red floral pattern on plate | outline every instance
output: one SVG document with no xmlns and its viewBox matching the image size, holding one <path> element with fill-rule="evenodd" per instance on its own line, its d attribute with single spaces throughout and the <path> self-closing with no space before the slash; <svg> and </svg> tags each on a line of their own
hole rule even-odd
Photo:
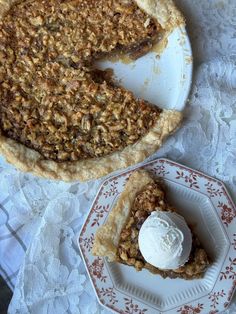
<svg viewBox="0 0 236 314">
<path fill-rule="evenodd" d="M 220 203 L 219 201 L 218 208 L 221 208 L 221 218 L 226 226 L 228 227 L 228 226 L 233 220 L 236 216 L 236 213 L 234 208 L 230 207 L 228 207 L 225 203 L 224 205 L 221 201 Z"/>
<path fill-rule="evenodd" d="M 98 279 L 103 282 L 106 282 L 107 276 L 106 277 L 103 273 L 104 269 L 104 263 L 102 259 L 103 258 L 97 257 L 89 267 L 89 269 L 91 273 L 92 276 L 97 278 Z"/>
<path fill-rule="evenodd" d="M 167 175 L 168 173 L 169 175 L 169 171 L 167 171 L 165 166 L 163 164 L 158 166 L 157 166 L 152 169 L 154 170 L 156 175 L 163 176 Z"/>
<path fill-rule="evenodd" d="M 133 300 L 128 298 L 124 298 L 125 302 L 125 310 L 120 313 L 125 314 L 143 314 L 148 311 L 146 310 L 148 309 L 140 309 L 138 305 L 138 304 L 133 303 Z"/>
<path fill-rule="evenodd" d="M 212 303 L 211 304 L 211 308 L 212 306 L 215 310 L 216 308 L 219 303 L 219 299 L 224 297 L 226 294 L 223 289 L 219 292 L 212 292 L 214 293 L 210 294 L 209 299 L 210 299 Z"/>
<path fill-rule="evenodd" d="M 211 182 L 207 182 L 207 184 L 205 184 L 205 186 L 210 197 L 222 196 L 223 194 L 223 193 L 222 189 L 218 188 L 217 188 L 214 186 L 216 185 Z"/>
<path fill-rule="evenodd" d="M 99 291 L 101 296 L 105 297 L 103 296 L 105 296 L 109 298 L 109 303 L 113 305 L 119 301 L 116 298 L 116 292 L 115 292 L 113 287 L 111 288 L 103 288 Z"/>
<path fill-rule="evenodd" d="M 201 304 L 199 303 L 198 305 L 194 307 L 194 306 L 185 305 L 178 310 L 177 312 L 180 312 L 180 314 L 196 314 L 201 313 L 201 312 L 203 309 L 203 304 Z"/>
<path fill-rule="evenodd" d="M 236 233 L 232 236 L 234 236 L 233 242 L 231 243 L 236 251 Z"/>
<path fill-rule="evenodd" d="M 107 198 L 115 195 L 118 194 L 118 190 L 117 187 L 118 183 L 119 182 L 115 181 L 111 184 L 109 191 L 108 189 L 106 192 L 104 192 L 103 196 L 104 194 L 105 198 Z"/>
<path fill-rule="evenodd" d="M 181 179 L 182 179 L 186 182 L 184 183 L 188 183 L 190 188 L 200 189 L 199 188 L 199 186 L 197 180 L 198 175 L 195 173 L 190 171 L 190 173 L 191 174 L 187 175 L 182 171 L 176 171 L 177 175 L 176 179 L 180 180 Z"/>
<path fill-rule="evenodd" d="M 229 258 L 230 263 L 227 267 L 226 265 L 225 271 L 220 273 L 221 274 L 220 279 L 220 280 L 227 279 L 232 279 L 232 280 L 236 279 L 236 274 L 235 267 L 234 267 L 236 264 L 236 258 L 232 259 L 233 258 Z"/>
<path fill-rule="evenodd" d="M 227 308 L 229 305 L 231 300 L 234 293 L 234 290 L 236 286 L 236 280 L 233 281 L 233 285 L 232 287 L 229 291 L 228 295 L 227 302 L 224 303 L 224 307 Z"/>
<path fill-rule="evenodd" d="M 94 233 L 92 233 L 90 237 L 91 238 L 80 238 L 80 242 L 83 246 L 84 248 L 88 250 L 88 252 L 90 252 L 93 246 L 94 242 Z"/>
<path fill-rule="evenodd" d="M 233 283 L 233 285 L 228 294 L 228 299 L 226 300 L 231 301 L 231 299 L 234 293 L 234 290 L 236 286 L 236 280 L 234 280 Z"/>
<path fill-rule="evenodd" d="M 94 218 L 92 223 L 91 226 L 92 227 L 101 225 L 99 221 L 103 218 L 105 214 L 109 212 L 109 204 L 106 205 L 101 206 L 103 205 L 96 205 L 93 210 L 94 213 L 96 213 L 96 217 Z"/>
</svg>

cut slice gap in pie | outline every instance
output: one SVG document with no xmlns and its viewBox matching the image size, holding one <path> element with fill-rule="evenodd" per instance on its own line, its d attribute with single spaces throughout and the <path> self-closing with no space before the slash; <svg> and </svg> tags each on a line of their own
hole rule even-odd
<svg viewBox="0 0 236 314">
<path fill-rule="evenodd" d="M 24 0 L 18 1 L 0 0 L 0 152 L 10 162 L 23 171 L 29 171 L 48 178 L 65 180 L 65 181 L 93 179 L 144 160 L 161 146 L 165 138 L 179 126 L 181 119 L 181 112 L 160 109 L 144 100 L 138 99 L 130 92 L 121 87 L 115 86 L 103 75 L 98 79 L 93 67 L 94 61 L 99 58 L 115 51 L 127 53 L 134 58 L 140 57 L 151 49 L 155 41 L 185 22 L 171 0 L 138 0 L 134 1 L 120 0 L 64 0 Z"/>
<path fill-rule="evenodd" d="M 110 262 L 117 262 L 134 267 L 139 271 L 146 269 L 152 273 L 161 275 L 164 278 L 180 278 L 190 280 L 203 277 L 205 271 L 210 263 L 208 255 L 198 239 L 197 235 L 188 227 L 183 217 L 179 215 L 173 207 L 168 204 L 163 183 L 153 178 L 149 173 L 144 170 L 138 170 L 131 175 L 127 183 L 116 204 L 110 213 L 108 218 L 105 224 L 99 228 L 96 234 L 93 249 L 93 254 L 98 256 L 107 257 Z M 147 262 L 144 258 L 143 253 L 147 259 L 153 263 Z M 183 257 L 185 260 L 184 264 L 180 264 Z M 155 267 L 156 264 L 161 265 L 161 268 Z M 191 239 L 188 239 L 188 231 Z M 142 254 L 141 252 L 140 243 L 142 246 Z M 179 265 L 175 267 L 169 265 Z M 172 222 L 169 217 L 173 218 Z"/>
</svg>

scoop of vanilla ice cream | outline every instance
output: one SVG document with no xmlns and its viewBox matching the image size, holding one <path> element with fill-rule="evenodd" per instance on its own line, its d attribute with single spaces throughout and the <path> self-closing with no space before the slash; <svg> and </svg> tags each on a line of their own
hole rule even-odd
<svg viewBox="0 0 236 314">
<path fill-rule="evenodd" d="M 192 245 L 192 234 L 184 218 L 174 212 L 155 211 L 146 219 L 141 228 L 139 234 L 139 248 L 145 260 L 150 264 L 160 269 L 176 269 L 183 265 L 188 261 Z"/>
</svg>

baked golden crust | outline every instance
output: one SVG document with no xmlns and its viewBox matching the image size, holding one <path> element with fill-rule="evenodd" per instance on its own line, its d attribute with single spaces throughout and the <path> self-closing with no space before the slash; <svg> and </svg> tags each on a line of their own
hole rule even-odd
<svg viewBox="0 0 236 314">
<path fill-rule="evenodd" d="M 118 246 L 120 239 L 120 235 L 123 228 L 124 227 L 129 216 L 132 205 L 137 194 L 140 191 L 148 184 L 154 182 L 154 181 L 146 171 L 141 170 L 135 172 L 130 176 L 129 180 L 126 185 L 124 190 L 118 200 L 116 204 L 109 215 L 107 222 L 102 226 L 98 230 L 96 233 L 92 253 L 98 256 L 107 256 L 109 261 L 117 261 L 117 254 Z"/>
<path fill-rule="evenodd" d="M 138 6 L 151 16 L 154 17 L 163 28 L 163 29 L 171 31 L 172 30 L 177 26 L 185 24 L 185 20 L 180 12 L 176 7 L 173 1 L 174 0 L 135 0 Z"/>
<path fill-rule="evenodd" d="M 0 139 L 0 153 L 5 157 L 7 161 L 23 171 L 30 172 L 43 177 L 53 179 L 58 179 L 66 181 L 70 181 L 79 180 L 84 181 L 104 176 L 112 172 L 143 161 L 146 157 L 152 154 L 160 147 L 167 136 L 176 129 L 180 122 L 182 117 L 181 113 L 174 111 L 164 111 L 160 114 L 160 118 L 152 129 L 134 145 L 128 146 L 122 151 L 114 153 L 105 157 L 88 159 L 75 162 L 66 162 L 58 163 L 54 161 L 44 159 L 39 153 L 1 134 Z"/>
<path fill-rule="evenodd" d="M 66 181 L 80 180 L 83 181 L 100 177 L 106 175 L 111 172 L 131 165 L 142 161 L 148 156 L 155 152 L 162 144 L 164 139 L 177 128 L 181 120 L 181 113 L 174 111 L 170 111 L 164 110 L 160 115 L 160 117 L 151 129 L 139 140 L 135 143 L 126 147 L 122 151 L 116 152 L 106 156 L 98 158 L 92 158 L 76 161 L 59 162 L 47 159 L 35 150 L 27 147 L 14 140 L 9 138 L 0 131 L 0 152 L 7 160 L 18 168 L 24 171 L 29 171 L 40 176 L 53 179 L 60 179 Z M 183 23 L 183 19 L 176 9 L 172 1 L 147 1 L 149 0 L 141 1 L 136 0 L 137 4 L 145 11 L 156 19 L 160 19 L 160 23 L 163 29 L 170 30 L 181 23 Z M 10 9 L 13 4 L 20 1 L 6 0 L 0 0 L 0 18 Z M 163 15 L 161 19 L 160 15 Z"/>
</svg>

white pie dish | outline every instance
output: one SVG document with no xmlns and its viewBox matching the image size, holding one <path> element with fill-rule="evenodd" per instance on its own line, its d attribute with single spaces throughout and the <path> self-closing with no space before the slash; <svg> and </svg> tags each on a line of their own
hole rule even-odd
<svg viewBox="0 0 236 314">
<path fill-rule="evenodd" d="M 192 79 L 192 70 L 193 66 L 192 61 L 192 54 L 190 42 L 184 26 L 175 29 L 168 37 L 166 45 L 161 53 L 156 52 L 155 48 L 144 56 L 134 61 L 127 63 L 122 62 L 122 60 L 111 61 L 107 60 L 98 62 L 97 65 L 100 69 L 112 68 L 116 77 L 116 81 L 127 89 L 132 91 L 137 96 L 159 106 L 164 109 L 171 109 L 181 111 L 184 109 L 190 90 Z"/>
</svg>

